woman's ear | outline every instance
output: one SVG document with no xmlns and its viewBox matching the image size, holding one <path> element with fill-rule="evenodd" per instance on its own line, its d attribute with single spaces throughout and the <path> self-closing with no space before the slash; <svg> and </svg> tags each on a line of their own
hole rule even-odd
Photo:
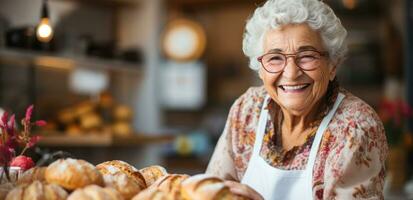
<svg viewBox="0 0 413 200">
<path fill-rule="evenodd" d="M 330 81 L 334 80 L 334 77 L 335 79 L 338 64 L 340 61 L 338 60 L 336 61 L 330 62 L 330 64 L 329 69 L 330 67 L 329 75 L 329 79 Z"/>
<path fill-rule="evenodd" d="M 329 80 L 332 81 L 333 81 L 336 75 L 336 69 L 337 69 L 336 65 L 332 65 L 331 67 L 330 65 Z"/>
<path fill-rule="evenodd" d="M 263 73 L 264 73 L 261 67 L 258 69 L 258 74 L 260 79 L 263 80 Z"/>
</svg>

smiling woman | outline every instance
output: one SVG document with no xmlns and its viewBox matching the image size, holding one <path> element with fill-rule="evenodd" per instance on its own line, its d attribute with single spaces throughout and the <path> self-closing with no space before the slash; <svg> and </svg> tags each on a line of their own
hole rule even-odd
<svg viewBox="0 0 413 200">
<path fill-rule="evenodd" d="M 340 21 L 326 4 L 317 0 L 269 0 L 261 7 L 257 8 L 254 14 L 247 23 L 243 44 L 244 53 L 250 58 L 250 68 L 257 70 L 264 86 L 251 88 L 236 100 L 230 111 L 226 126 L 213 154 L 206 173 L 247 184 L 249 188 L 235 182 L 229 184 L 233 192 L 239 192 L 254 199 L 383 199 L 384 163 L 387 153 L 387 144 L 382 124 L 374 110 L 364 102 L 339 86 L 335 73 L 345 57 L 347 49 L 345 41 L 347 33 Z"/>
</svg>

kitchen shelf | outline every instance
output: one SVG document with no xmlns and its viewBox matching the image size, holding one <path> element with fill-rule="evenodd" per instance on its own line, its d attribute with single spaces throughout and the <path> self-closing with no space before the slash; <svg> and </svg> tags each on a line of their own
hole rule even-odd
<svg viewBox="0 0 413 200">
<path fill-rule="evenodd" d="M 140 134 L 134 134 L 130 136 L 125 136 L 121 137 L 110 134 L 89 134 L 73 135 L 69 135 L 59 132 L 46 132 L 42 131 L 43 135 L 41 139 L 38 143 L 39 146 L 48 147 L 108 147 L 121 146 L 119 147 L 133 146 L 151 144 L 168 143 L 174 141 L 174 136 L 170 135 Z"/>
<path fill-rule="evenodd" d="M 30 66 L 47 67 L 66 70 L 71 70 L 77 67 L 82 67 L 94 69 L 102 69 L 110 71 L 130 73 L 137 74 L 141 74 L 141 67 L 137 64 L 133 64 L 122 61 L 108 59 L 104 59 L 91 57 L 80 57 L 63 55 L 49 54 L 31 51 L 27 50 L 23 50 L 0 48 L 0 61 L 1 63 L 17 65 L 24 66 Z"/>
</svg>

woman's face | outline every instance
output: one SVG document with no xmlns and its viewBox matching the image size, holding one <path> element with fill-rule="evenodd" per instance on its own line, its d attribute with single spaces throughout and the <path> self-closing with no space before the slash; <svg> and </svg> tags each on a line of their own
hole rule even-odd
<svg viewBox="0 0 413 200">
<path fill-rule="evenodd" d="M 300 116 L 307 115 L 326 92 L 328 86 L 329 80 L 333 80 L 335 76 L 335 67 L 328 59 L 328 57 L 321 57 L 317 62 L 317 66 L 314 70 L 308 71 L 301 70 L 294 61 L 294 58 L 288 57 L 285 69 L 277 73 L 270 73 L 261 67 L 259 71 L 260 77 L 263 81 L 265 88 L 273 100 L 279 104 L 283 109 L 296 116 Z M 316 50 L 320 52 L 326 51 L 323 46 L 321 38 L 318 32 L 314 31 L 306 24 L 297 24 L 293 25 L 287 25 L 268 31 L 264 37 L 264 52 L 280 52 L 286 54 L 292 54 L 303 50 L 312 49 Z"/>
</svg>

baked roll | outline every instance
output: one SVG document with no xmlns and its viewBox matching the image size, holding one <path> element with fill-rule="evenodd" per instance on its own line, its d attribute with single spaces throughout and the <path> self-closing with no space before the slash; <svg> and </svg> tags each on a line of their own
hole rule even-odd
<svg viewBox="0 0 413 200">
<path fill-rule="evenodd" d="M 135 178 L 131 177 L 124 173 L 120 171 L 119 171 L 112 174 L 104 174 L 103 176 L 105 184 L 107 187 L 111 187 L 115 189 L 121 194 L 124 199 L 130 199 L 141 191 L 145 189 Z"/>
<path fill-rule="evenodd" d="M 75 190 L 67 199 L 68 200 L 123 200 L 123 197 L 114 189 L 110 187 L 107 187 L 103 188 L 99 186 L 95 185 L 89 185 L 89 186 Z"/>
<path fill-rule="evenodd" d="M 147 188 L 147 185 L 144 177 L 136 168 L 129 164 L 123 161 L 118 160 L 114 160 L 112 161 L 108 161 L 97 165 L 97 169 L 103 174 L 113 174 L 117 172 L 121 172 L 134 179 L 138 182 L 139 185 L 141 189 Z"/>
<path fill-rule="evenodd" d="M 55 184 L 48 184 L 44 182 L 41 182 L 36 180 L 30 184 L 23 184 L 19 185 L 10 191 L 7 195 L 5 199 L 6 200 L 28 200 L 26 199 L 35 200 L 64 200 L 66 199 L 68 195 L 66 191 L 62 188 L 59 186 Z"/>
<path fill-rule="evenodd" d="M 26 171 L 21 175 L 17 181 L 17 184 L 29 184 L 36 180 L 41 181 L 45 181 L 45 172 L 47 167 L 35 167 Z"/>
<path fill-rule="evenodd" d="M 95 167 L 95 166 L 84 160 L 68 158 L 66 159 L 60 159 L 50 164 L 47 168 L 45 172 L 45 177 L 47 182 L 52 183 L 58 184 L 66 189 L 71 190 L 84 187 L 88 185 L 94 184 L 99 185 L 103 185 L 103 179 L 102 175 Z"/>
<path fill-rule="evenodd" d="M 148 187 L 152 185 L 155 181 L 164 176 L 168 174 L 166 170 L 166 169 L 161 166 L 157 165 L 153 165 L 139 170 L 141 172 L 145 179 L 146 183 Z"/>
</svg>

